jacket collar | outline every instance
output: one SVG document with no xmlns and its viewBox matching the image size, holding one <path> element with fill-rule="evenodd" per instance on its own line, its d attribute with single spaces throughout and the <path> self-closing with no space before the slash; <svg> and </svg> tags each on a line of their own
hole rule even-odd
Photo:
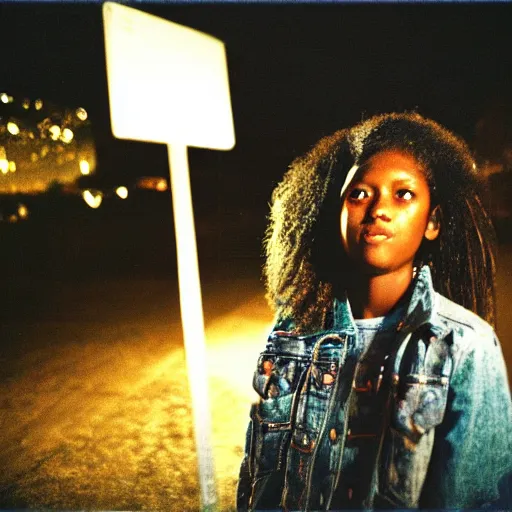
<svg viewBox="0 0 512 512">
<path fill-rule="evenodd" d="M 411 284 L 412 290 L 405 295 L 410 297 L 407 304 L 405 313 L 397 328 L 405 334 L 415 331 L 421 326 L 425 324 L 433 324 L 432 320 L 435 316 L 437 308 L 436 294 L 433 285 L 431 273 L 429 266 L 425 265 L 420 268 Z M 347 297 L 334 300 L 334 329 L 345 331 L 352 334 L 356 332 L 356 328 L 354 320 Z"/>
</svg>

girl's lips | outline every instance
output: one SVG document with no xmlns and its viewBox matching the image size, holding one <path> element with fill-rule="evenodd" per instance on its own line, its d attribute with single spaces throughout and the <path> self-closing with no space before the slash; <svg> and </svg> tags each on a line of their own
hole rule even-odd
<svg viewBox="0 0 512 512">
<path fill-rule="evenodd" d="M 381 234 L 372 235 L 368 234 L 364 234 L 363 237 L 364 241 L 369 244 L 377 244 L 385 241 L 389 239 L 389 237 L 385 235 Z"/>
<path fill-rule="evenodd" d="M 386 241 L 392 237 L 392 233 L 387 229 L 382 227 L 373 226 L 363 229 L 362 236 L 365 242 L 369 244 L 377 244 Z"/>
</svg>

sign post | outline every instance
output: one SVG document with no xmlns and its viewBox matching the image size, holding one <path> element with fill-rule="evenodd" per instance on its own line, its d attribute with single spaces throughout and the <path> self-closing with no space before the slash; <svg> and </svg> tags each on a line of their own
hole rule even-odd
<svg viewBox="0 0 512 512">
<path fill-rule="evenodd" d="M 217 501 L 212 447 L 203 313 L 187 153 L 187 146 L 227 150 L 232 148 L 235 142 L 225 50 L 223 43 L 209 35 L 116 3 L 106 2 L 103 7 L 107 72 L 112 130 L 117 138 L 164 143 L 168 145 L 172 197 L 176 239 L 181 316 L 192 403 L 202 510 L 214 510 Z"/>
</svg>

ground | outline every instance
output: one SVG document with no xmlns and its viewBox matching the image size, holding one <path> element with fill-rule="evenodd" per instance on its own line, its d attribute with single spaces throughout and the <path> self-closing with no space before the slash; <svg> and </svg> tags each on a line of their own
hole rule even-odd
<svg viewBox="0 0 512 512">
<path fill-rule="evenodd" d="M 199 508 L 198 480 L 190 401 L 179 314 L 177 283 L 173 279 L 125 278 L 103 279 L 18 281 L 10 284 L 12 293 L 16 292 L 17 308 L 11 307 L 0 329 L 2 342 L 0 383 L 0 468 L 0 508 L 193 511 Z M 223 271 L 206 280 L 203 290 L 207 340 L 213 447 L 220 510 L 233 510 L 237 473 L 242 455 L 249 405 L 256 397 L 251 387 L 251 377 L 257 354 L 263 347 L 272 317 L 264 299 L 257 260 L 225 262 Z M 499 269 L 499 332 L 509 369 L 512 362 L 511 328 L 512 250 L 504 245 L 501 249 Z M 29 304 L 23 314 L 15 314 L 24 301 Z M 29 296 L 36 288 L 40 292 L 36 301 Z"/>
</svg>

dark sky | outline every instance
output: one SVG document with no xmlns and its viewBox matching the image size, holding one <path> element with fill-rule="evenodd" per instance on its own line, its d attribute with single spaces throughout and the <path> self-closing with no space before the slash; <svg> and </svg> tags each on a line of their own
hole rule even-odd
<svg viewBox="0 0 512 512">
<path fill-rule="evenodd" d="M 226 42 L 237 145 L 230 153 L 191 149 L 190 163 L 193 177 L 231 190 L 238 195 L 246 188 L 256 186 L 256 193 L 266 197 L 291 160 L 306 150 L 320 137 L 377 112 L 411 109 L 438 120 L 473 143 L 476 123 L 493 105 L 510 104 L 511 94 L 512 4 L 376 4 L 273 5 L 237 4 L 166 5 L 137 3 L 137 8 L 214 35 Z M 113 140 L 109 128 L 101 8 L 98 4 L 54 4 L 0 4 L 3 46 L 0 88 L 10 93 L 43 98 L 64 106 L 84 106 L 93 124 L 98 150 L 98 177 L 110 181 L 121 173 L 131 176 L 167 173 L 165 147 Z"/>
</svg>

